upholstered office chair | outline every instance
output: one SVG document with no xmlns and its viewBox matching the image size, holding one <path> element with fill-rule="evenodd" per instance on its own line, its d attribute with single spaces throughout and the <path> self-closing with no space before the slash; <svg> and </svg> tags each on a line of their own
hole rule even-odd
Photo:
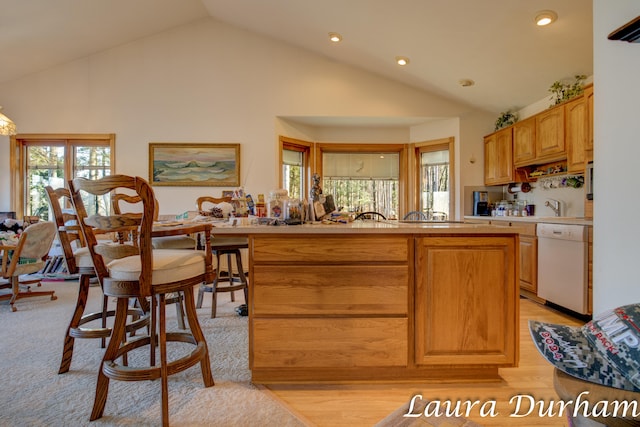
<svg viewBox="0 0 640 427">
<path fill-rule="evenodd" d="M 47 186 L 45 189 L 57 229 L 58 238 L 69 274 L 79 274 L 79 289 L 75 308 L 65 334 L 61 363 L 58 372 L 60 374 L 68 372 L 72 361 L 75 338 L 85 339 L 100 338 L 103 349 L 106 344 L 106 339 L 111 335 L 111 328 L 107 326 L 107 318 L 115 316 L 115 310 L 108 310 L 108 297 L 103 294 L 102 309 L 96 312 L 84 313 L 91 283 L 97 280 L 92 258 L 88 248 L 85 244 L 75 211 L 72 206 L 71 197 L 68 189 L 63 187 L 57 189 Z M 148 326 L 148 318 L 142 309 L 131 308 L 128 313 L 139 318 L 129 325 L 130 332 Z M 100 321 L 100 326 L 87 324 Z"/>
<path fill-rule="evenodd" d="M 242 290 L 245 298 L 245 303 L 248 303 L 248 286 L 247 275 L 242 260 L 242 252 L 248 250 L 248 239 L 241 237 L 237 238 L 233 237 L 214 237 L 211 238 L 211 247 L 216 259 L 215 270 L 215 277 L 212 283 L 201 284 L 198 294 L 196 307 L 201 309 L 202 305 L 204 292 L 212 292 L 212 299 L 211 318 L 215 318 L 217 311 L 217 292 L 230 292 L 231 301 L 235 301 L 234 291 Z M 196 206 L 199 212 L 205 212 L 209 209 L 223 202 L 230 203 L 233 198 L 229 197 L 216 198 L 209 196 L 203 196 L 196 199 Z M 234 273 L 233 264 L 233 259 L 235 259 L 236 268 Z"/>
<path fill-rule="evenodd" d="M 129 381 L 151 380 L 160 379 L 163 426 L 169 424 L 168 387 L 168 377 L 191 367 L 199 363 L 205 387 L 214 386 L 206 340 L 200 327 L 194 302 L 193 286 L 213 280 L 212 253 L 209 245 L 211 224 L 196 224 L 177 231 L 188 233 L 203 233 L 206 246 L 206 251 L 190 251 L 152 248 L 152 237 L 155 200 L 152 188 L 143 178 L 120 175 L 113 175 L 96 180 L 77 178 L 68 183 L 80 224 L 98 276 L 102 282 L 105 295 L 117 299 L 116 312 L 112 329 L 112 335 L 99 368 L 94 404 L 90 419 L 94 420 L 102 417 L 108 393 L 110 379 Z M 82 197 L 90 198 L 121 190 L 134 192 L 142 199 L 143 209 L 141 217 L 118 215 L 88 217 Z M 131 297 L 151 298 L 151 327 L 148 335 L 123 343 L 126 332 L 128 302 Z M 182 332 L 166 332 L 166 295 L 171 293 L 183 293 L 186 313 L 189 329 Z M 113 232 L 126 231 L 136 227 L 137 244 L 98 246 L 94 233 L 95 228 Z M 150 356 L 150 366 L 122 366 L 116 360 L 139 348 L 148 348 Z M 167 343 L 175 341 L 192 345 L 191 351 L 176 360 L 168 360 Z M 159 364 L 156 358 L 156 345 L 160 350 Z M 104 258 L 113 259 L 108 263 L 104 263 Z M 151 381 L 149 386 L 153 386 L 159 382 Z"/>
<path fill-rule="evenodd" d="M 9 299 L 12 312 L 17 310 L 14 304 L 17 299 L 29 297 L 43 296 L 48 295 L 53 300 L 57 299 L 53 291 L 33 291 L 27 286 L 21 285 L 19 276 L 39 272 L 45 265 L 45 260 L 48 254 L 55 236 L 56 230 L 55 224 L 51 222 L 42 222 L 31 225 L 23 230 L 14 249 L 4 249 L 2 256 L 2 277 L 10 280 L 12 292 L 11 294 L 0 296 L 0 300 L 4 300 Z"/>
</svg>

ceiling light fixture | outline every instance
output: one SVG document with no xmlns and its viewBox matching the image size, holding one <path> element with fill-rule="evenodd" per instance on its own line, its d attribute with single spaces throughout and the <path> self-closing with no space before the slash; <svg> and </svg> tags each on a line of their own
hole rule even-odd
<svg viewBox="0 0 640 427">
<path fill-rule="evenodd" d="M 395 58 L 398 65 L 403 66 L 404 66 L 410 63 L 409 58 L 402 56 L 396 56 L 396 58 Z"/>
<path fill-rule="evenodd" d="M 329 34 L 329 40 L 335 43 L 342 41 L 342 37 L 339 33 L 331 32 Z"/>
<path fill-rule="evenodd" d="M 463 87 L 469 87 L 474 85 L 475 83 L 473 80 L 469 79 L 461 79 L 460 81 L 459 79 L 459 84 Z"/>
<path fill-rule="evenodd" d="M 550 24 L 556 21 L 558 17 L 556 12 L 549 10 L 543 10 L 545 11 L 541 11 L 536 14 L 535 21 L 538 26 L 545 26 Z"/>
<path fill-rule="evenodd" d="M 15 135 L 16 133 L 16 126 L 14 122 L 6 116 L 4 114 L 0 113 L 0 135 Z M 0 107 L 0 110 L 2 110 L 2 107 Z"/>
</svg>

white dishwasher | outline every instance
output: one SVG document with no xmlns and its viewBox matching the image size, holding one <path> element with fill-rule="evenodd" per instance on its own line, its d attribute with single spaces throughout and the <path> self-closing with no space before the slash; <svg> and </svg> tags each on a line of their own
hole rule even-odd
<svg viewBox="0 0 640 427">
<path fill-rule="evenodd" d="M 587 259 L 588 255 L 587 234 L 587 229 L 584 225 L 537 223 L 538 249 L 538 297 L 581 314 L 588 314 L 588 268 Z"/>
</svg>

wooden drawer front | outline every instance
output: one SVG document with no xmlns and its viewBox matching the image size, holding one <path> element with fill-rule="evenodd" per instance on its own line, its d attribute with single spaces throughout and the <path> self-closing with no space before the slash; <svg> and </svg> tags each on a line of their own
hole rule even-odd
<svg viewBox="0 0 640 427">
<path fill-rule="evenodd" d="M 272 237 L 268 236 L 257 236 L 253 238 L 253 255 L 252 259 L 254 263 L 267 262 L 317 262 L 336 263 L 359 262 L 407 262 L 409 253 L 408 238 L 403 236 L 355 236 L 351 235 L 337 236 L 326 236 L 315 235 L 311 236 Z"/>
<path fill-rule="evenodd" d="M 407 334 L 408 322 L 406 318 L 348 318 L 284 319 L 259 319 L 253 318 L 252 352 L 250 359 L 250 368 L 307 368 L 370 367 L 407 366 Z"/>
<path fill-rule="evenodd" d="M 408 310 L 409 267 L 405 265 L 359 266 L 280 266 L 256 265 L 253 269 L 253 312 L 254 316 L 267 315 L 344 315 L 383 314 L 407 315 Z"/>
<path fill-rule="evenodd" d="M 513 221 L 510 226 L 518 228 L 521 235 L 536 236 L 536 223 L 529 223 Z"/>
</svg>

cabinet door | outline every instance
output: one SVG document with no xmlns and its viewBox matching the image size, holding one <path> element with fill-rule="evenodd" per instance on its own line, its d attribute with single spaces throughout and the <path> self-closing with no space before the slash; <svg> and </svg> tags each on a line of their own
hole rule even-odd
<svg viewBox="0 0 640 427">
<path fill-rule="evenodd" d="M 536 150 L 537 162 L 561 160 L 565 158 L 566 154 L 565 147 L 564 118 L 564 109 L 561 105 L 560 107 L 555 107 L 537 115 L 536 118 Z"/>
<path fill-rule="evenodd" d="M 516 275 L 517 249 L 515 237 L 493 236 L 424 237 L 416 239 L 415 339 L 415 364 L 420 365 L 477 365 L 488 364 L 506 366 L 513 366 L 517 360 L 517 329 L 518 279 Z"/>
<path fill-rule="evenodd" d="M 566 131 L 567 169 L 570 172 L 584 172 L 586 155 L 585 148 L 587 144 L 588 136 L 588 108 L 587 99 L 582 96 L 565 104 Z"/>
<path fill-rule="evenodd" d="M 513 128 L 513 148 L 514 164 L 516 167 L 523 166 L 535 163 L 536 156 L 535 147 L 535 129 L 536 131 L 535 117 L 532 117 L 515 124 Z"/>
<path fill-rule="evenodd" d="M 520 235 L 520 287 L 525 290 L 529 291 L 533 293 L 537 293 L 537 238 L 533 236 Z"/>
<path fill-rule="evenodd" d="M 485 140 L 485 185 L 497 185 L 506 184 L 512 182 L 514 173 L 513 166 L 512 128 L 509 127 L 486 137 Z"/>
<path fill-rule="evenodd" d="M 587 130 L 587 138 L 585 146 L 585 150 L 593 150 L 593 138 L 594 140 L 593 131 L 593 85 L 585 89 L 584 95 L 587 100 L 587 121 L 588 125 Z"/>
</svg>

